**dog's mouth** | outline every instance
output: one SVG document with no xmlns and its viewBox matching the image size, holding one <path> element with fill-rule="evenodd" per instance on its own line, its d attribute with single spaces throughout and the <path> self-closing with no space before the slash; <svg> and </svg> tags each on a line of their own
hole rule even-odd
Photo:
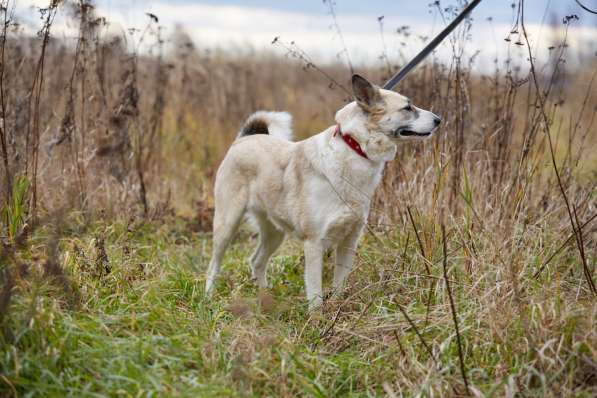
<svg viewBox="0 0 597 398">
<path fill-rule="evenodd" d="M 431 135 L 431 132 L 421 133 L 416 132 L 409 130 L 403 130 L 398 133 L 402 136 L 427 136 Z"/>
<path fill-rule="evenodd" d="M 422 132 L 415 132 L 415 131 L 404 128 L 399 128 L 393 133 L 394 137 L 402 136 L 403 137 L 426 137 L 431 135 L 433 131 L 426 132 L 420 133 Z"/>
</svg>

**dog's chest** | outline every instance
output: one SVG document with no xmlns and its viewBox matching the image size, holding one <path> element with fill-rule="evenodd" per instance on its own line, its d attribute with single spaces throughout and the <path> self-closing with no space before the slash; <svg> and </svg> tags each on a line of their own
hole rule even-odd
<svg viewBox="0 0 597 398">
<path fill-rule="evenodd" d="M 306 207 L 311 231 L 326 240 L 335 241 L 341 239 L 351 232 L 365 224 L 369 213 L 370 197 L 366 192 L 362 192 L 363 188 L 369 190 L 369 187 L 355 187 L 350 181 L 322 175 L 315 178 L 310 179 L 306 187 Z"/>
</svg>

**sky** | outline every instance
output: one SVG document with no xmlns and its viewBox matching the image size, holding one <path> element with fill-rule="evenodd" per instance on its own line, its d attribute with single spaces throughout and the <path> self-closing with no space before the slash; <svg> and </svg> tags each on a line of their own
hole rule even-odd
<svg viewBox="0 0 597 398">
<path fill-rule="evenodd" d="M 119 34 L 131 28 L 142 29 L 148 22 L 147 11 L 157 15 L 167 35 L 178 26 L 187 31 L 199 48 L 219 48 L 237 51 L 252 49 L 286 53 L 282 47 L 270 44 L 275 36 L 287 43 L 294 42 L 316 61 L 327 62 L 339 59 L 345 61 L 346 53 L 341 51 L 345 47 L 354 64 L 369 64 L 377 61 L 385 48 L 390 60 L 396 61 L 400 50 L 407 59 L 425 45 L 419 37 L 429 37 L 438 33 L 446 23 L 429 5 L 433 0 L 336 0 L 334 7 L 338 25 L 342 33 L 341 38 L 333 25 L 329 2 L 320 0 L 251 0 L 247 1 L 229 0 L 96 0 L 98 14 L 106 17 L 110 23 L 109 32 Z M 568 29 L 569 52 L 595 55 L 597 50 L 597 17 L 582 10 L 574 0 L 525 0 L 525 19 L 531 39 L 539 57 L 546 57 L 553 34 L 544 26 L 553 20 L 560 28 L 563 15 L 576 14 L 580 19 Z M 481 66 L 489 67 L 495 58 L 504 59 L 509 50 L 523 56 L 523 49 L 514 45 L 516 37 L 509 43 L 505 41 L 514 19 L 511 0 L 484 0 L 472 13 L 473 27 L 467 47 L 468 55 L 480 50 L 478 61 Z M 49 0 L 12 0 L 17 2 L 17 14 L 26 29 L 33 31 L 40 21 L 35 8 L 46 4 Z M 68 39 L 76 36 L 76 27 L 65 17 L 59 14 L 54 34 Z M 411 35 L 406 41 L 395 33 L 398 27 L 409 25 Z M 448 40 L 437 50 L 436 57 L 449 57 L 450 49 Z M 457 0 L 442 0 L 442 7 L 457 4 Z M 597 0 L 580 0 L 590 7 L 596 6 Z M 383 16 L 383 41 L 378 19 Z"/>
</svg>

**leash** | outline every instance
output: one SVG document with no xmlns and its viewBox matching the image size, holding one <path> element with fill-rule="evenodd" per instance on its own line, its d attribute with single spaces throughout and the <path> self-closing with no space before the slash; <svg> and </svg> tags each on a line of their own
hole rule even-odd
<svg viewBox="0 0 597 398">
<path fill-rule="evenodd" d="M 403 67 L 391 78 L 384 84 L 383 88 L 389 90 L 393 89 L 400 81 L 404 79 L 409 72 L 413 69 L 431 52 L 444 40 L 446 36 L 450 34 L 462 21 L 482 0 L 472 0 L 464 9 L 451 23 L 432 40 L 407 64 Z"/>
</svg>

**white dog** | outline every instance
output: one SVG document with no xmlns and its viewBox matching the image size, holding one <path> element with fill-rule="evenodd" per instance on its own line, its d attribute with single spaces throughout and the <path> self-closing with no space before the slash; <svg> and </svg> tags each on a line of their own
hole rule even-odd
<svg viewBox="0 0 597 398">
<path fill-rule="evenodd" d="M 352 267 L 357 242 L 368 217 L 371 199 L 381 178 L 385 163 L 392 160 L 396 153 L 396 139 L 422 139 L 430 137 L 442 120 L 431 112 L 414 107 L 409 100 L 396 92 L 381 89 L 356 74 L 352 78 L 352 87 L 355 100 L 339 110 L 335 115 L 336 125 L 301 142 L 292 142 L 291 115 L 283 112 L 258 112 L 249 117 L 218 169 L 215 184 L 215 214 L 213 228 L 213 252 L 206 278 L 206 295 L 212 292 L 224 253 L 245 214 L 255 221 L 259 232 L 259 246 L 251 258 L 252 275 L 259 287 L 267 287 L 266 268 L 268 261 L 287 235 L 292 235 L 304 241 L 306 294 L 311 309 L 321 306 L 323 300 L 322 281 L 322 266 L 324 251 L 330 247 L 336 250 L 333 286 L 335 293 L 340 291 Z"/>
</svg>

